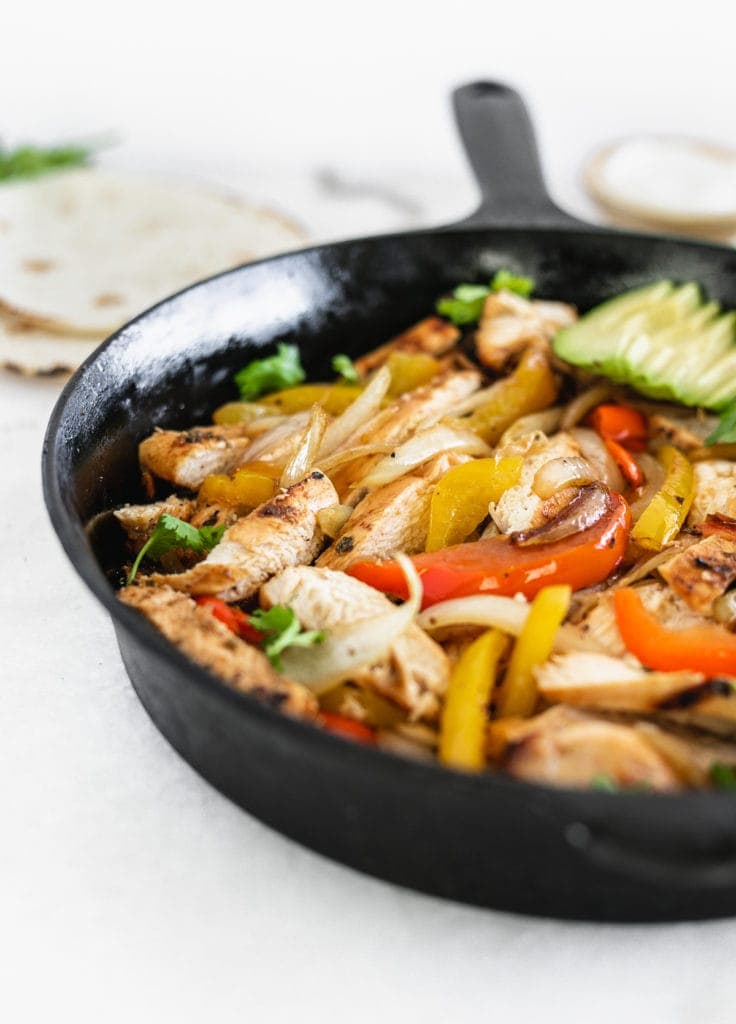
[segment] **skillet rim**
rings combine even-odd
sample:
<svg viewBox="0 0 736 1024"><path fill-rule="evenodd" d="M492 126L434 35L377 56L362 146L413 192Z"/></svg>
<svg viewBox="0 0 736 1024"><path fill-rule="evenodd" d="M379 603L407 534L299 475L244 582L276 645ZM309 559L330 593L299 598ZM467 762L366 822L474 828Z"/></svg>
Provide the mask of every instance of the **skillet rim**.
<svg viewBox="0 0 736 1024"><path fill-rule="evenodd" d="M470 222L358 237L299 248L232 267L194 282L147 308L108 337L90 354L68 380L55 403L44 434L41 462L44 501L53 529L76 574L109 613L114 624L118 623L147 650L169 661L194 684L219 700L310 745L362 762L364 770L393 775L397 770L418 778L425 777L429 786L444 778L445 784L474 791L510 790L546 801L574 801L582 816L589 806L600 808L599 799L615 797L618 804L651 808L654 799L660 808L677 802L690 810L732 806L736 793L725 790L642 791L620 790L613 793L589 788L547 785L513 778L500 771L468 772L440 764L437 760L419 761L379 748L359 743L319 728L310 721L286 714L246 692L236 690L185 655L138 612L122 603L102 570L87 539L86 524L66 507L56 469L56 454L62 442L62 427L67 406L87 373L107 350L125 338L126 332L183 295L202 289L214 282L262 265L277 265L292 258L328 251L337 252L361 245L397 242L432 236L518 235L523 234L611 237L644 244L671 243L680 247L736 255L732 247L707 240L584 224L541 225L529 223L492 226Z"/></svg>

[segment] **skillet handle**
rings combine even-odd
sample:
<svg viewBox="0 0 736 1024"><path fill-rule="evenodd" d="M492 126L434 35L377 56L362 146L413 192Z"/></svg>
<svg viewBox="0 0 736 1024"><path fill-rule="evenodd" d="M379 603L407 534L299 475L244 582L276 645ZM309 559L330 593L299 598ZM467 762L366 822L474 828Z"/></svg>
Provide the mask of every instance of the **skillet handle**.
<svg viewBox="0 0 736 1024"><path fill-rule="evenodd" d="M453 93L454 112L461 138L481 191L482 199L479 208L457 226L498 227L512 226L587 228L592 227L562 211L553 203L545 187L532 123L523 100L516 91L499 82L479 81L457 88Z"/></svg>

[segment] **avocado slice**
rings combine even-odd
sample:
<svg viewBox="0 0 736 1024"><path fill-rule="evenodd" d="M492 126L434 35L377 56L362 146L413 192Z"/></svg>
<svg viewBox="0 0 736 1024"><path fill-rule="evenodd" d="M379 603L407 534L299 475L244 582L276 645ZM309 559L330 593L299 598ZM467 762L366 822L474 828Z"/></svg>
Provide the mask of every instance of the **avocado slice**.
<svg viewBox="0 0 736 1024"><path fill-rule="evenodd" d="M553 340L554 353L561 359L631 387L647 396L717 410L727 407L736 399L736 313L723 313L717 302L704 302L699 284L692 282L679 285L666 280L621 294L586 313L576 324L559 332Z"/></svg>

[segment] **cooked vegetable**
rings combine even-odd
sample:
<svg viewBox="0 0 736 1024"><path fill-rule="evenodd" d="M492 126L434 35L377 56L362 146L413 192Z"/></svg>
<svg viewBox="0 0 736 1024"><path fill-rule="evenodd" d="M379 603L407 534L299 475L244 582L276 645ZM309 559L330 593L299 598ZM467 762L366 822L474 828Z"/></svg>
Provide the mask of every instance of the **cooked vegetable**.
<svg viewBox="0 0 736 1024"><path fill-rule="evenodd" d="M238 469L232 476L221 474L213 474L206 477L198 491L199 504L221 506L234 509L241 515L255 508L272 497L275 491L275 480L261 471L257 472L246 468Z"/></svg>
<svg viewBox="0 0 736 1024"><path fill-rule="evenodd" d="M717 426L706 439L706 445L712 445L736 442L736 401L732 401L721 413L720 419Z"/></svg>
<svg viewBox="0 0 736 1024"><path fill-rule="evenodd" d="M342 379L348 383L353 384L357 384L360 380L360 375L355 365L350 357L345 354L336 354L332 360L332 367L335 372L339 374Z"/></svg>
<svg viewBox="0 0 736 1024"><path fill-rule="evenodd" d="M633 407L620 404L602 404L594 408L589 417L590 424L604 439L614 441L632 450L641 451L645 446L648 435L647 420L643 413Z"/></svg>
<svg viewBox="0 0 736 1024"><path fill-rule="evenodd" d="M184 521L168 514L162 515L148 540L139 551L126 580L128 586L132 583L144 558L156 561L169 551L178 548L199 553L209 552L219 543L225 529L224 525L216 526L204 526L199 529Z"/></svg>
<svg viewBox="0 0 736 1024"><path fill-rule="evenodd" d="M600 583L608 577L623 557L629 533L630 517L627 504L619 495L609 494L604 512L596 522L581 533L558 542L520 547L506 537L495 537L416 556L411 559L420 576L424 592L423 608L451 598L484 593L511 595L519 593L532 598L542 587L555 583L569 584L574 590ZM360 562L349 567L348 573L383 591L401 597L407 593L405 580L398 563L390 562Z"/></svg>
<svg viewBox="0 0 736 1024"><path fill-rule="evenodd" d="M239 390L242 402L251 401L263 394L292 386L305 380L306 374L301 364L298 346L292 344L278 343L276 354L259 359L254 360L235 374L234 380Z"/></svg>
<svg viewBox="0 0 736 1024"><path fill-rule="evenodd" d="M200 596L194 600L198 606L207 608L212 614L216 618L232 632L248 642L256 645L260 645L265 635L254 627L249 616L236 606L230 605L218 598L211 596Z"/></svg>
<svg viewBox="0 0 736 1024"><path fill-rule="evenodd" d="M736 790L736 768L731 765L723 764L719 762L715 762L711 765L710 772L710 779L715 789L730 790Z"/></svg>
<svg viewBox="0 0 736 1024"><path fill-rule="evenodd" d="M462 542L488 514L489 503L498 501L505 490L517 483L523 460L519 456L503 458L481 458L453 467L444 475L436 486L432 496L426 550L433 551Z"/></svg>
<svg viewBox="0 0 736 1024"><path fill-rule="evenodd" d="M569 609L571 589L568 585L544 587L534 598L523 628L514 646L498 699L497 712L499 716L527 717L533 713L537 700L537 689L534 670L548 659L554 647L556 634Z"/></svg>
<svg viewBox="0 0 736 1024"><path fill-rule="evenodd" d="M446 317L459 326L477 322L481 315L485 299L493 292L506 290L525 297L530 296L535 286L531 278L514 274L503 268L496 273L489 286L473 284L460 284L453 290L452 297L439 300L436 306L437 312Z"/></svg>
<svg viewBox="0 0 736 1024"><path fill-rule="evenodd" d="M328 423L327 416L320 405L315 405L310 414L310 418L297 448L284 469L280 479L281 487L290 487L306 476L313 466L322 443Z"/></svg>
<svg viewBox="0 0 736 1024"><path fill-rule="evenodd" d="M440 453L454 451L477 456L486 456L490 454L490 448L473 432L440 423L415 434L379 462L361 481L362 486L373 488L382 486L427 462Z"/></svg>
<svg viewBox="0 0 736 1024"><path fill-rule="evenodd" d="M570 487L579 487L590 483L595 479L595 475L589 463L581 457L571 456L551 459L538 469L533 479L532 488L537 496L544 499L551 497L560 491Z"/></svg>
<svg viewBox="0 0 736 1024"><path fill-rule="evenodd" d="M485 760L484 752L488 707L495 682L498 663L507 648L508 639L496 630L489 630L478 638L464 651L451 676L441 720L439 750L439 757L442 762L452 767L478 771L483 768Z"/></svg>
<svg viewBox="0 0 736 1024"><path fill-rule="evenodd" d="M624 588L614 592L614 602L617 624L626 647L648 668L663 671L694 670L710 677L736 676L736 636L721 627L713 625L698 625L683 629L671 629L661 623L657 616L647 611L636 589Z"/></svg>
<svg viewBox="0 0 736 1024"><path fill-rule="evenodd" d="M287 607L276 605L266 611L257 608L250 616L250 625L262 635L262 647L274 667L280 670L283 668L281 655L288 648L307 648L323 643L326 635L324 631L304 631L292 609Z"/></svg>
<svg viewBox="0 0 736 1024"><path fill-rule="evenodd" d="M317 721L326 730L351 740L370 745L376 744L376 735L374 730L350 718L322 710L319 715Z"/></svg>
<svg viewBox="0 0 736 1024"><path fill-rule="evenodd" d="M665 471L665 478L661 488L654 496L632 530L632 539L641 546L653 550L660 550L675 539L687 517L694 495L692 466L683 454L672 446L664 446L659 452L659 460Z"/></svg>
<svg viewBox="0 0 736 1024"><path fill-rule="evenodd" d="M398 351L390 355L386 364L391 374L391 382L388 393L390 397L397 397L402 394L409 392L429 382L440 371L442 363L431 355L423 353L410 353Z"/></svg>
<svg viewBox="0 0 736 1024"><path fill-rule="evenodd" d="M54 171L67 168L88 165L98 147L86 145L74 145L43 147L28 145L23 145L11 150L3 148L0 144L0 181L6 181L11 179L32 178Z"/></svg>
<svg viewBox="0 0 736 1024"><path fill-rule="evenodd" d="M281 412L288 415L310 409L318 403L328 414L337 416L344 412L362 392L363 387L353 384L334 383L336 384L307 384L278 391L263 398L260 407L268 410ZM240 403L232 403L233 407Z"/></svg>
<svg viewBox="0 0 736 1024"><path fill-rule="evenodd" d="M383 366L375 375L362 392L345 410L340 416L327 426L323 440L318 453L320 458L330 455L338 449L378 411L390 385L390 371Z"/></svg>

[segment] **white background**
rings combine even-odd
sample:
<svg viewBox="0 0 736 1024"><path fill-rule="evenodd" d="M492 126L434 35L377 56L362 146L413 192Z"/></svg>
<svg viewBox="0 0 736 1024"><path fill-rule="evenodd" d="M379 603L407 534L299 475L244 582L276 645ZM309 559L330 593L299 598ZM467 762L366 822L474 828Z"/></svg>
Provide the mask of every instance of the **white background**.
<svg viewBox="0 0 736 1024"><path fill-rule="evenodd" d="M606 927L538 921L460 907L398 890L331 864L270 832L222 799L177 758L154 730L127 685L107 619L74 577L49 530L39 496L38 461L43 428L59 385L0 377L0 627L3 655L0 700L0 1018L14 1021L433 1021L520 1020L723 1024L734 1019L736 925L727 922L669 927ZM162 167L234 184L293 213L315 237L329 237L447 219L469 210L475 198L448 115L447 94L452 85L477 77L501 77L523 88L535 115L552 190L570 208L587 210L576 178L583 158L600 142L634 131L684 131L736 144L734 37L727 4L589 3L318 3L210 3L5 4L0 17L0 131L6 142L115 133L122 143L103 158L111 166ZM373 198L337 198L319 187L316 174L324 169L399 193L399 206Z"/></svg>

